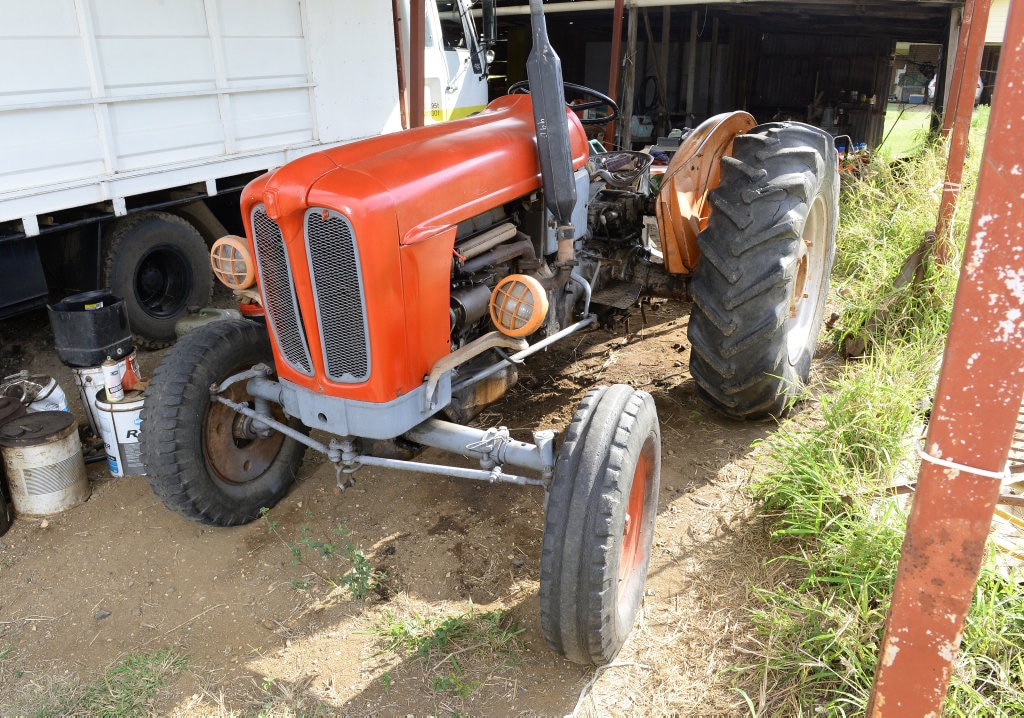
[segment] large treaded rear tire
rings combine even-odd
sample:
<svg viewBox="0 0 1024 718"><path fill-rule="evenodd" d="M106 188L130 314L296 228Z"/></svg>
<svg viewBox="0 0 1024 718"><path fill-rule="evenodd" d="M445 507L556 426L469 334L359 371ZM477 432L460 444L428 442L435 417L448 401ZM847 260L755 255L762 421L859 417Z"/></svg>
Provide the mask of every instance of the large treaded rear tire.
<svg viewBox="0 0 1024 718"><path fill-rule="evenodd" d="M735 138L733 154L722 159L720 185L709 194L711 210L707 226L697 238L701 256L689 289L694 300L688 331L691 346L690 370L699 396L726 415L744 420L783 416L803 393L821 327L835 250L839 187L836 154L831 136L817 128L799 123L773 123L758 126Z"/></svg>
<svg viewBox="0 0 1024 718"><path fill-rule="evenodd" d="M257 518L261 508L274 506L289 490L303 457L305 445L275 431L268 438L254 438L243 431L244 420L230 408L211 400L210 387L259 363L274 364L267 329L248 320L221 320L196 329L182 337L166 354L150 381L141 416L140 448L149 484L166 506L185 517L211 525L227 526L245 523ZM234 402L252 404L243 381L234 384L224 394ZM296 419L288 422L282 411L275 409L275 418L301 431L307 431Z"/></svg>
<svg viewBox="0 0 1024 718"><path fill-rule="evenodd" d="M209 303L212 295L213 279L207 246L202 236L189 221L168 212L148 211L118 221L106 241L104 271L105 283L115 295L124 299L130 325L138 345L152 350L168 346L176 340L175 323L187 315L190 307L202 307Z"/></svg>
<svg viewBox="0 0 1024 718"><path fill-rule="evenodd" d="M660 473L660 432L655 404L650 394L624 385L592 389L581 401L557 456L551 490L548 496L541 559L540 596L542 630L550 649L580 664L604 664L612 660L628 637L643 596L656 518Z"/></svg>

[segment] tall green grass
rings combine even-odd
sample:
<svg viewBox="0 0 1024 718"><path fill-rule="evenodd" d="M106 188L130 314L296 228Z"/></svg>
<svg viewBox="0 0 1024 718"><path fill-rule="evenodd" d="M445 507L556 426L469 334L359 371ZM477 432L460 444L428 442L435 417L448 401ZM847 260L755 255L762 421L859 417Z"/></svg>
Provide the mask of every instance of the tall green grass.
<svg viewBox="0 0 1024 718"><path fill-rule="evenodd" d="M906 260L922 242L926 233L935 229L945 176L946 154L940 139L924 146L915 157L888 164L878 159L869 165L861 178L852 178L845 184L841 200L836 260L832 280L841 315L840 335L856 335L871 318L884 309L885 320L866 338L869 346L914 335L924 324L936 323L934 330L945 336L960 263L961 250L967 231L988 115L988 106L981 106L975 114L960 198L953 221L954 249L946 266L940 267L929 261L923 287L895 288L894 283Z"/></svg>
<svg viewBox="0 0 1024 718"><path fill-rule="evenodd" d="M751 684L755 675L761 688L744 690L753 712L766 716L842 716L863 714L869 694L906 523L902 505L885 490L901 473L917 475L911 452L912 438L922 431L948 326L956 281L957 254L948 269L930 264L922 282L898 290L891 288L904 260L934 225L945 165L941 146L928 146L917 158L896 167L872 166L870 174L844 191L838 257L833 280L844 308L839 335L865 334L869 351L865 359L849 364L823 387L818 410L803 412L784 424L766 447L769 469L754 487L779 554L775 583L751 588L762 604L753 617L760 630L758 660L746 669ZM1024 605L1018 585L987 561L981 573L944 710L950 716L1024 716ZM965 178L964 202L968 208L978 165L975 159ZM968 221L964 210L955 221L955 242L962 248ZM987 112L978 122L972 145L980 150ZM884 306L884 321L866 322Z"/></svg>
<svg viewBox="0 0 1024 718"><path fill-rule="evenodd" d="M883 143L875 150L889 161L915 155L927 143L931 120L931 106L920 106L901 104L891 104L886 110L883 133Z"/></svg>

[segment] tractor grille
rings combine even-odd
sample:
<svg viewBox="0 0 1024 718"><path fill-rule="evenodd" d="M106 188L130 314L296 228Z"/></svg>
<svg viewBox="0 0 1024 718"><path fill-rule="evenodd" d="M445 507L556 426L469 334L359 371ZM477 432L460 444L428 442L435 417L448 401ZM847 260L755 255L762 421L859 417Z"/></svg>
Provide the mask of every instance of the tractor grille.
<svg viewBox="0 0 1024 718"><path fill-rule="evenodd" d="M349 383L366 381L369 377L369 340L358 251L352 227L347 218L336 212L319 208L310 208L305 217L306 238L313 288L319 319L326 374L332 381Z"/></svg>
<svg viewBox="0 0 1024 718"><path fill-rule="evenodd" d="M262 286L266 312L281 352L294 369L308 375L313 375L312 364L289 266L282 233L276 222L267 216L264 205L257 205L252 212L252 223L257 260Z"/></svg>

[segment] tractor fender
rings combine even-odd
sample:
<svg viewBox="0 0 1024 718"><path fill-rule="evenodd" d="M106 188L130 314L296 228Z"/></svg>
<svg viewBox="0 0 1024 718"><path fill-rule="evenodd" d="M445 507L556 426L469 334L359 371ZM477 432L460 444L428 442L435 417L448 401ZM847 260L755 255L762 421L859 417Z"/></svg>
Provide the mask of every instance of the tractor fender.
<svg viewBox="0 0 1024 718"><path fill-rule="evenodd" d="M743 111L718 114L705 120L684 139L667 167L656 202L656 212L666 270L673 274L690 274L697 264L699 257L697 236L707 223L708 213L707 196L720 182L720 159L731 154L734 138L754 127L756 123L751 115Z"/></svg>

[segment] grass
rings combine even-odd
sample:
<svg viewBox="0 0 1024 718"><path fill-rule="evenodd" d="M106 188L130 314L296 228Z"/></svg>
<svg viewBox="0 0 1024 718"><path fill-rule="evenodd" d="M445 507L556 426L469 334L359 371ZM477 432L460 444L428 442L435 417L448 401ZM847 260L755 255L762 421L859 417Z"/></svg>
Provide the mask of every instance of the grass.
<svg viewBox="0 0 1024 718"><path fill-rule="evenodd" d="M934 331L945 336L957 279L960 255L957 248L946 267L927 265L923 284L898 288L894 286L905 260L917 249L927 232L934 230L944 181L945 155L941 144L934 142L923 147L918 155L909 161L888 165L876 158L860 179L850 178L841 201L837 255L832 277L842 316L839 340L862 333L870 318L884 308L885 320L863 338L868 348L914 335L924 323L935 322ZM961 246L966 235L970 208L973 199L980 152L970 152L962 186L961 200L953 221L955 244ZM980 150L989 110L983 106L975 114L971 146Z"/></svg>
<svg viewBox="0 0 1024 718"><path fill-rule="evenodd" d="M187 669L190 663L186 657L164 650L139 655L131 654L121 659L98 679L89 683L82 683L72 680L60 680L38 688L33 697L29 699L29 709L10 707L18 714L34 715L40 718L64 716L147 716L153 714L153 701L169 679Z"/></svg>
<svg viewBox="0 0 1024 718"><path fill-rule="evenodd" d="M941 147L931 145L897 172L880 164L844 192L838 254L834 282L844 306L837 338L861 335L868 349L865 360L849 364L822 388L819 411L805 412L783 425L765 448L769 468L753 489L769 524L779 566L773 582L750 589L760 603L753 616L759 631L756 661L741 670L761 689L742 693L752 713L763 716L862 715L868 699L905 526L905 512L886 492L902 465L915 472L908 442L922 430L948 325L956 282L956 270L928 266L921 282L893 288L900 266L935 222L944 158ZM944 711L949 716L1024 716L1024 611L1015 579L998 572L991 560L984 564L962 639ZM975 157L965 177L963 206L968 208L978 165ZM954 221L956 244L962 246L966 233L966 210ZM977 132L988 122L984 109L975 120ZM971 145L981 148L981 135L976 132ZM884 316L884 321L868 322L871 315Z"/></svg>
<svg viewBox="0 0 1024 718"><path fill-rule="evenodd" d="M883 142L877 150L887 161L917 155L928 142L931 114L929 105L911 105L910 104L889 104L886 112L883 133Z"/></svg>
<svg viewBox="0 0 1024 718"><path fill-rule="evenodd" d="M442 617L426 617L416 614L398 617L389 611L385 612L385 621L374 630L385 651L396 652L416 659L425 667L429 684L432 690L464 699L486 680L502 669L518 665L521 653L525 650L521 637L522 631L507 611L497 610L479 613L471 605L469 611ZM395 679L390 673L386 673L385 689L389 689Z"/></svg>

